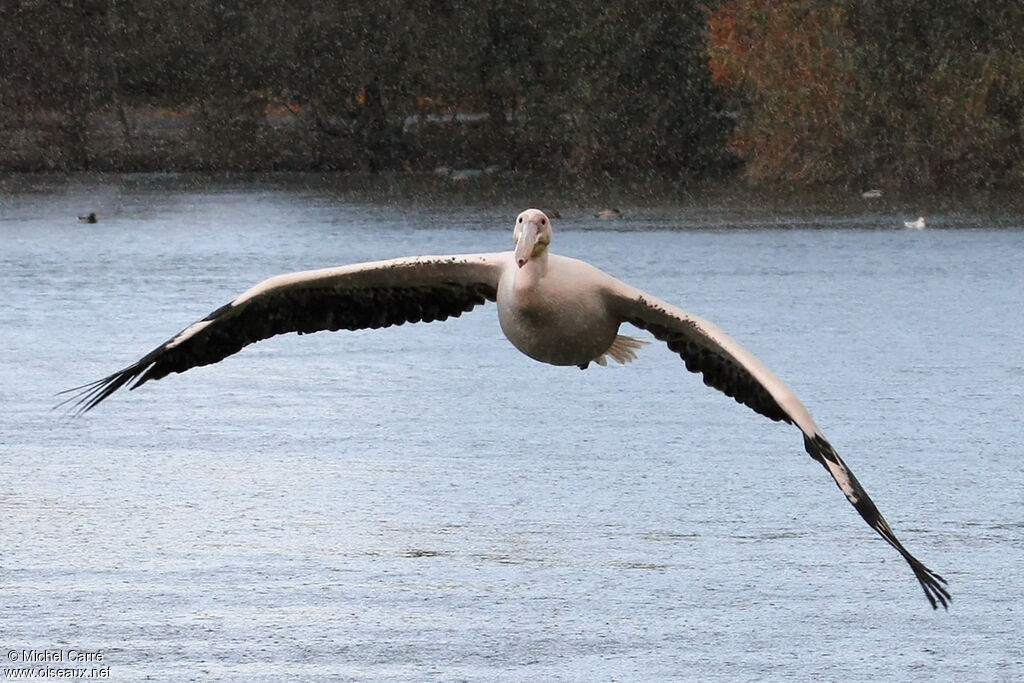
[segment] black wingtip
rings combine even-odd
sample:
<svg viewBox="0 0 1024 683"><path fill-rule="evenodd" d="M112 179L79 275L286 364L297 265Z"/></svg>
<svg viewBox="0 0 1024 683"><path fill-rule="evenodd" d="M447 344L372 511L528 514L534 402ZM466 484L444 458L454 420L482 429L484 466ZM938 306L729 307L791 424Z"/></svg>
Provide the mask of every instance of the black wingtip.
<svg viewBox="0 0 1024 683"><path fill-rule="evenodd" d="M819 434L809 435L805 433L804 440L806 451L830 471L841 489L865 521L888 543L902 556L912 569L933 609L937 610L940 604L947 611L952 600L943 577L929 569L908 551L898 539L893 531L857 479L827 440ZM851 491L846 491L833 469L839 472L848 482Z"/></svg>
<svg viewBox="0 0 1024 683"><path fill-rule="evenodd" d="M66 407L72 418L80 416L91 410L108 397L122 387L135 380L129 389L133 389L148 377L144 374L152 363L144 363L140 361L120 371L98 380L59 392L58 396L68 394L72 395L53 406L54 410Z"/></svg>
<svg viewBox="0 0 1024 683"><path fill-rule="evenodd" d="M911 565L920 584L933 609L937 610L940 604L947 612L952 598L946 586L947 582L942 576L932 571L915 559Z"/></svg>

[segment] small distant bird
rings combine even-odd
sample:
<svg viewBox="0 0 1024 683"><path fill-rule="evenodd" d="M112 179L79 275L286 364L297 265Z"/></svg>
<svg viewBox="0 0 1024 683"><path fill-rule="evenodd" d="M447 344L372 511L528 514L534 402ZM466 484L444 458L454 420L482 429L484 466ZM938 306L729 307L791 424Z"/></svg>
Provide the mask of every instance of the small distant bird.
<svg viewBox="0 0 1024 683"><path fill-rule="evenodd" d="M915 229L920 230L925 228L925 221L923 217L918 217L917 221L905 221L904 224L906 228L911 229Z"/></svg>
<svg viewBox="0 0 1024 683"><path fill-rule="evenodd" d="M479 169L453 169L449 175L450 180L457 183L466 181L470 179L479 177L483 175L483 171Z"/></svg>
<svg viewBox="0 0 1024 683"><path fill-rule="evenodd" d="M98 222L98 218L95 212L91 212L86 215L79 215L77 220L81 223L85 223L94 224Z"/></svg>
<svg viewBox="0 0 1024 683"><path fill-rule="evenodd" d="M619 219L623 218L623 212L616 208L611 208L609 209L604 209L596 213L595 217L602 219Z"/></svg>
<svg viewBox="0 0 1024 683"><path fill-rule="evenodd" d="M881 198L883 194L882 190L878 189L869 189L871 190L866 190L861 193L862 198L868 199L872 199Z"/></svg>

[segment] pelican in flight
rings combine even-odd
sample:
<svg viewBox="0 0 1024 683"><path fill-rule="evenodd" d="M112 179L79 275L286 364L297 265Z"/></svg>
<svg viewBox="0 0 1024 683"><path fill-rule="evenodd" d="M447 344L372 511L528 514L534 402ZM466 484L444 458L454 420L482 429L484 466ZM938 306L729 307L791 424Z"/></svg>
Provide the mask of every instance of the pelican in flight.
<svg viewBox="0 0 1024 683"><path fill-rule="evenodd" d="M133 389L147 382L220 361L252 343L280 334L375 328L456 317L488 301L496 301L501 330L515 347L534 360L559 366L605 365L609 357L622 364L633 360L644 342L618 333L623 322L645 330L680 355L688 371L702 374L704 382L772 420L794 424L802 433L805 450L826 469L863 519L908 562L933 608L947 607L951 598L943 578L926 567L903 546L851 470L844 463L793 391L757 358L713 324L620 281L585 262L551 253L552 225L541 210L530 209L519 214L514 225L514 250L496 253L400 258L281 275L265 280L188 327L129 366L106 377L64 393L75 392L65 401L84 414L124 386Z"/></svg>

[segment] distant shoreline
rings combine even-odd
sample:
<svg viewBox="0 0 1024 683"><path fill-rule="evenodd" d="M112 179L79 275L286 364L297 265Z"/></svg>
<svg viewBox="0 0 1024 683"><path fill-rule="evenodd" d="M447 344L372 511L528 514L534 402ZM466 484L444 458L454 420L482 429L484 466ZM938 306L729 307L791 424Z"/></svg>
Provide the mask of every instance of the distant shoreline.
<svg viewBox="0 0 1024 683"><path fill-rule="evenodd" d="M589 217L597 210L613 207L623 210L622 221L600 221L605 227L628 226L651 207L675 211L694 217L729 206L740 212L777 212L779 227L792 223L792 219L823 212L857 216L903 216L904 221L923 215L942 218L937 225L954 226L962 215L990 216L1001 224L1007 218L1024 214L1024 196L1011 189L943 191L932 188L886 188L879 199L864 199L861 189L828 187L752 187L737 179L697 179L687 183L672 179L623 176L595 178L568 177L532 172L503 171L468 175L462 181L432 172L249 171L209 170L205 171L62 171L22 172L0 171L0 209L5 198L24 194L73 192L89 196L102 189L91 205L87 199L76 209L81 215L95 210L101 220L109 214L111 198L121 192L147 191L170 195L198 190L213 192L289 191L297 189L373 206L393 203L426 206L488 206L519 210L532 207Z"/></svg>

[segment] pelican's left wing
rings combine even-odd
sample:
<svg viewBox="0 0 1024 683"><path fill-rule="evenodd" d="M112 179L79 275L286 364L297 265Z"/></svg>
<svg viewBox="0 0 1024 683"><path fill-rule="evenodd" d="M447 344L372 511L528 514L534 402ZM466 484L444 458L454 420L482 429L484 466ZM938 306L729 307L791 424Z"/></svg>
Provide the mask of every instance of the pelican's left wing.
<svg viewBox="0 0 1024 683"><path fill-rule="evenodd" d="M510 257L510 252L453 256L426 256L365 263L281 275L265 280L191 325L126 368L94 382L67 391L76 393L65 402L85 413L127 383L131 390L147 381L219 361L250 344L280 334L295 332L301 334L327 330L378 328L412 322L429 322L458 316L488 301L494 301L503 263Z"/></svg>
<svg viewBox="0 0 1024 683"><path fill-rule="evenodd" d="M792 423L802 431L807 452L826 468L850 502L869 525L904 557L913 570L933 608L940 604L947 609L950 598L943 578L929 569L906 550L855 476L829 443L803 404L789 387L755 356L713 324L615 279L607 286L608 306L619 318L649 332L682 357L689 371L703 374L703 382L773 420Z"/></svg>

